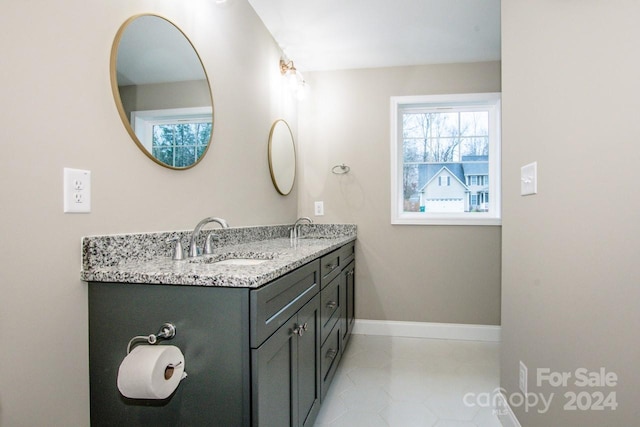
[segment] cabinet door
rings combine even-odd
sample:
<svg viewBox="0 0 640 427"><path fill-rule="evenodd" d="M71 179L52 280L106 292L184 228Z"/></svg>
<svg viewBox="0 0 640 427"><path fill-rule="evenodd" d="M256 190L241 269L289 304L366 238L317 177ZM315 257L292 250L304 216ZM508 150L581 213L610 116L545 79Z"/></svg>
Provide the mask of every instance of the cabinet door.
<svg viewBox="0 0 640 427"><path fill-rule="evenodd" d="M252 350L252 425L263 427L285 427L312 426L320 408L320 371L319 360L320 338L320 316L319 295L316 295L258 348Z"/></svg>
<svg viewBox="0 0 640 427"><path fill-rule="evenodd" d="M298 426L312 426L317 416L320 406L320 333L321 329L320 322L320 296L317 295L298 312L298 328L302 327L303 333L297 337L297 349L298 365L297 369L298 387L297 403L298 411Z"/></svg>
<svg viewBox="0 0 640 427"><path fill-rule="evenodd" d="M297 425L292 408L293 397L297 394L296 366L297 362L297 336L293 333L297 323L297 317L293 316L258 348L252 350L252 426L257 427L293 427Z"/></svg>
<svg viewBox="0 0 640 427"><path fill-rule="evenodd" d="M353 328L355 319L355 261L353 261L342 271L343 277L343 301L344 305L343 310L343 323L342 321L343 329L343 343L342 350L345 350L345 345L349 338Z"/></svg>

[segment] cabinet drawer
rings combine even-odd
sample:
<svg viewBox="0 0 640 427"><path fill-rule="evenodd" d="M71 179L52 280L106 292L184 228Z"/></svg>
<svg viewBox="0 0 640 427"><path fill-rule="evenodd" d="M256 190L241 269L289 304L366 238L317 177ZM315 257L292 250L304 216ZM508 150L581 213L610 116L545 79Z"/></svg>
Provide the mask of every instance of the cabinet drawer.
<svg viewBox="0 0 640 427"><path fill-rule="evenodd" d="M341 357L341 337L340 322L337 322L326 341L321 347L320 361L321 373L321 397L324 399L334 376Z"/></svg>
<svg viewBox="0 0 640 427"><path fill-rule="evenodd" d="M318 261L314 261L289 273L262 287L251 291L250 296L250 339L252 348L256 348L267 338L272 334L303 306L319 292L319 272L320 266Z"/></svg>
<svg viewBox="0 0 640 427"><path fill-rule="evenodd" d="M328 285L340 272L342 266L347 264L343 264L341 260L341 249L338 249L324 256L320 259L321 267L321 287Z"/></svg>
<svg viewBox="0 0 640 427"><path fill-rule="evenodd" d="M325 341L336 323L339 319L341 314L342 276L338 276L331 281L326 287L321 290L321 342Z"/></svg>
<svg viewBox="0 0 640 427"><path fill-rule="evenodd" d="M348 265L355 257L355 242L350 242L339 249L341 258L341 266L343 267Z"/></svg>

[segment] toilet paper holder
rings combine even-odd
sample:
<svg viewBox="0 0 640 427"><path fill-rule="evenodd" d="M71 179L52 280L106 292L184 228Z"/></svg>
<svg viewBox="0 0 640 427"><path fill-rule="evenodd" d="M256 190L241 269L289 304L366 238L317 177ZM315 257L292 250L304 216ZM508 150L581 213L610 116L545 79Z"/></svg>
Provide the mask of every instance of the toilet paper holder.
<svg viewBox="0 0 640 427"><path fill-rule="evenodd" d="M172 339L176 334L176 328L174 324L167 322L161 326L158 333L145 336L136 336L132 338L129 342L127 346L127 354L129 354L131 350L132 345L137 342L146 341L148 344L153 345L157 343L159 339L166 339L164 340Z"/></svg>

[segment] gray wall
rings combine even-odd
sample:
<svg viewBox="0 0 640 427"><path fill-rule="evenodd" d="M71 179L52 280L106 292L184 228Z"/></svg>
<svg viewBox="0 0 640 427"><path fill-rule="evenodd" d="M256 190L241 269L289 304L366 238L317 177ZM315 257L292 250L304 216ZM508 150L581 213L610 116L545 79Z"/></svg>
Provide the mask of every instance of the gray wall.
<svg viewBox="0 0 640 427"><path fill-rule="evenodd" d="M640 326L640 276L637 257L640 252L640 203L636 197L638 184L640 113L639 1L526 1L502 0L503 135L503 240L501 385L510 393L517 392L519 360L529 367L529 392L555 393L554 404L547 415L515 407L516 415L524 427L638 426L640 389L638 330ZM537 367L574 373L580 367L596 372L602 367L619 375L617 388L535 387ZM619 405L615 411L564 411L566 391L616 392ZM520 166L538 161L539 195L527 197L519 196Z"/></svg>
<svg viewBox="0 0 640 427"><path fill-rule="evenodd" d="M296 105L280 84L278 47L245 0L235 0L222 9L209 0L182 2L160 0L60 1L3 1L0 15L2 64L0 71L0 94L3 162L0 171L2 209L0 225L0 294L0 426L87 426L89 421L87 285L79 280L81 236L95 234L189 229L207 215L224 217L234 226L293 222L297 212L297 196L281 197L272 186L267 161L267 141L272 121L283 116L297 131ZM120 119L112 97L109 75L110 48L119 26L130 16L144 12L155 12L175 22L187 34L199 52L213 86L215 121L212 149L197 167L182 172L160 167L147 158L130 139ZM63 215L62 174L64 166L92 170L92 213L87 215Z"/></svg>
<svg viewBox="0 0 640 427"><path fill-rule="evenodd" d="M119 92L126 115L127 119L131 121L131 111L196 107L211 106L211 100L208 89L208 84L207 80L199 80L195 81L188 81L178 82L123 86L119 87Z"/></svg>
<svg viewBox="0 0 640 427"><path fill-rule="evenodd" d="M500 226L411 226L390 224L390 96L485 92L500 92L500 62L483 63L305 73L311 87L311 97L300 105L300 141L301 173L299 199L299 213L313 217L316 222L345 222L358 224L357 308L357 317L364 319L498 325L500 321ZM352 168L350 174L338 176L329 172L333 166L344 162ZM313 201L324 200L326 216L313 216Z"/></svg>

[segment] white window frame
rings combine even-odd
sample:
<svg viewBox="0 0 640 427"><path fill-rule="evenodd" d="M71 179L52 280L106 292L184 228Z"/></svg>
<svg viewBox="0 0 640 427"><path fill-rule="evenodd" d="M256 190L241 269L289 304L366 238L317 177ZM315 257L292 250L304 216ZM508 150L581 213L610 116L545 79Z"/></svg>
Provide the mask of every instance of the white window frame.
<svg viewBox="0 0 640 427"><path fill-rule="evenodd" d="M133 111L131 114L131 121L134 131L140 142L148 152L152 153L153 126L161 124L184 123L199 123L212 121L212 107L188 107L182 108L155 110L147 110Z"/></svg>
<svg viewBox="0 0 640 427"><path fill-rule="evenodd" d="M450 186L450 176L438 176L438 185L441 186ZM445 179L446 177L446 181ZM443 183L444 181L444 185Z"/></svg>
<svg viewBox="0 0 640 427"><path fill-rule="evenodd" d="M501 169L501 93L478 93L472 94L410 96L395 96L390 99L391 108L390 121L391 133L390 137L391 179L391 224L402 225L501 225ZM451 213L419 212L404 212L403 197L403 156L402 113L403 109L414 106L418 106L440 112L444 109L461 109L480 106L486 107L489 112L489 191L490 195L489 212L455 212Z"/></svg>

